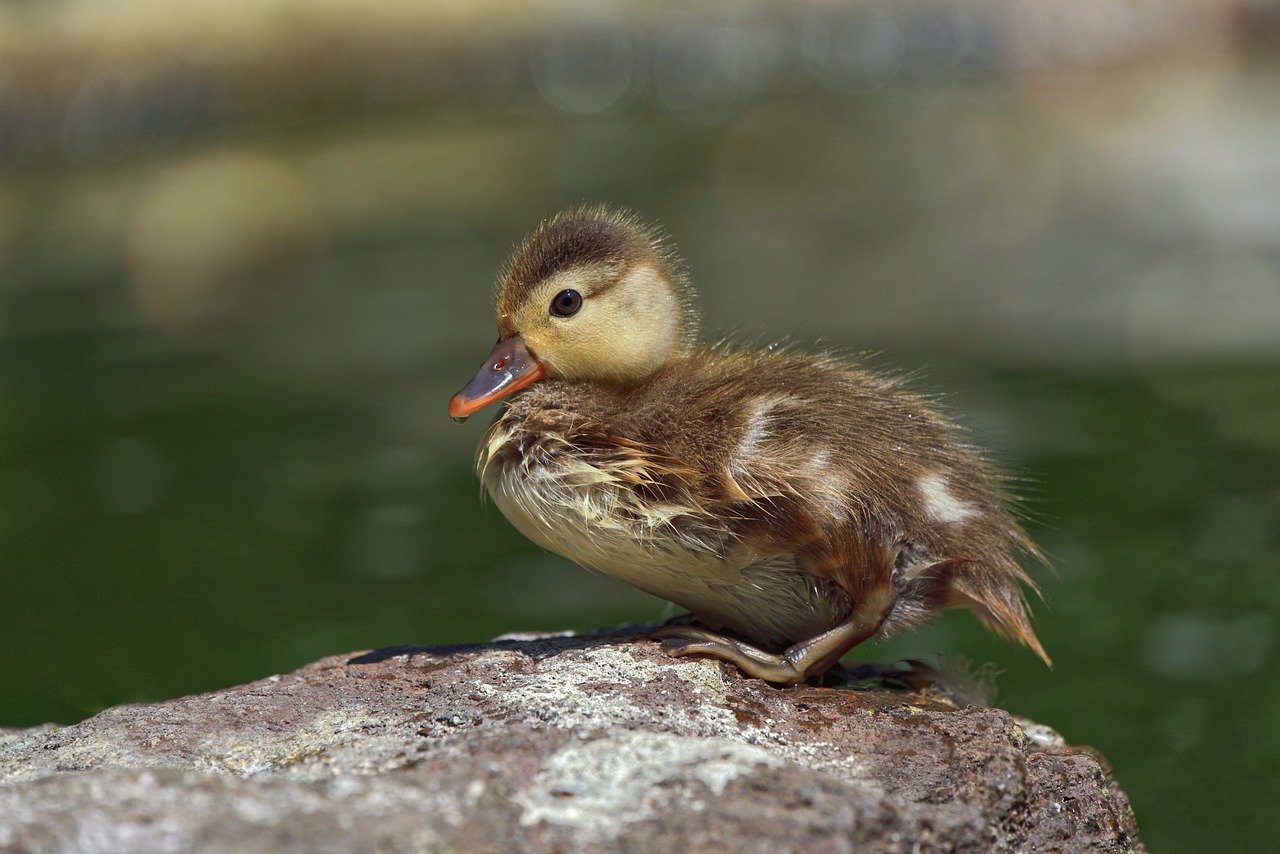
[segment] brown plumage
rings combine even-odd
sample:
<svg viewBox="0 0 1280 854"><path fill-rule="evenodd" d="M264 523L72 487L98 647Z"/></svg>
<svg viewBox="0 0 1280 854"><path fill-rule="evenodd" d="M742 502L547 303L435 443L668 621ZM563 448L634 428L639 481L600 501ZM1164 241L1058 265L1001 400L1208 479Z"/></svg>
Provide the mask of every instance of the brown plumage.
<svg viewBox="0 0 1280 854"><path fill-rule="evenodd" d="M1022 590L1033 587L1018 558L1040 555L1006 508L996 472L943 415L895 378L876 375L844 360L774 348L753 352L696 346L693 295L678 259L655 234L632 217L596 207L569 211L542 224L520 247L501 279L497 304L500 343L476 377L450 404L456 418L519 389L481 443L477 470L498 507L531 540L590 568L612 575L689 609L701 625L669 625L656 632L670 653L718 656L759 677L789 684L820 674L860 641L918 624L943 607L968 607L989 627L1028 646L1048 661L1028 621Z"/></svg>

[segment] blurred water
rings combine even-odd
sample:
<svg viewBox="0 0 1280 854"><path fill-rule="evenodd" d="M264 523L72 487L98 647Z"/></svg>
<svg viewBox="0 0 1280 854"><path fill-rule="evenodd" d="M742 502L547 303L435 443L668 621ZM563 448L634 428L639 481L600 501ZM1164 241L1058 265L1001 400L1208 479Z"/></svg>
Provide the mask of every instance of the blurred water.
<svg viewBox="0 0 1280 854"><path fill-rule="evenodd" d="M647 13L622 3L602 13L529 20L501 5L365 13L333 0L290 24L230 2L178 27L152 4L64 4L0 10L0 344L0 723L71 722L108 705L223 687L344 650L663 619L666 605L535 550L480 500L469 466L483 424L453 425L444 406L492 343L491 282L512 245L539 217L584 198L632 205L664 223L684 251L703 293L708 336L791 337L878 354L882 366L917 370L1022 478L1034 533L1056 560L1037 622L1056 669L988 637L963 613L859 654L880 658L943 653L999 663L1001 703L1099 748L1112 761L1154 850L1264 849L1276 830L1269 804L1280 783L1280 624L1280 147L1280 78L1262 4L1168 3L1162 10L1122 3L823 4L748 12L717 4Z"/></svg>

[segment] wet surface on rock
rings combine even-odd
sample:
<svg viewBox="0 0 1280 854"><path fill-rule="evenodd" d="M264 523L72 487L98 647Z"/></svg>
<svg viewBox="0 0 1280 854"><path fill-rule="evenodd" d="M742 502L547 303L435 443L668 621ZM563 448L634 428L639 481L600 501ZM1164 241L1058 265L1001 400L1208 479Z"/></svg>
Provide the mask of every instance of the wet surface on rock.
<svg viewBox="0 0 1280 854"><path fill-rule="evenodd" d="M1141 850L1129 805L1103 762L1086 750L1065 746L1053 731L992 708L958 706L939 690L899 691L815 687L775 688L711 660L671 659L634 632L607 635L509 640L465 647L392 649L327 658L287 675L164 703L115 707L75 726L0 731L0 850L349 850L357 840L363 850L553 850L618 847L642 852L711 847L748 851Z"/></svg>

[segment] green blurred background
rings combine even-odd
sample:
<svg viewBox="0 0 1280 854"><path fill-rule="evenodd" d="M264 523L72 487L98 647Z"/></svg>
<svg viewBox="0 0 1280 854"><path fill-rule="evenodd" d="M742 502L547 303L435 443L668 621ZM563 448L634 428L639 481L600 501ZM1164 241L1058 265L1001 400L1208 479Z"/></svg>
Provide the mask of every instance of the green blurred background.
<svg viewBox="0 0 1280 854"><path fill-rule="evenodd" d="M874 659L953 653L1001 667L999 703L1106 753L1154 850L1270 850L1280 786L1280 683L1277 678L1280 536L1280 3L1224 0L696 4L229 0L185 3L69 0L0 5L0 725L73 722L109 705L212 689L296 667L320 656L382 645L473 641L512 631L574 629L665 618L668 606L534 549L482 502L469 465L485 419L455 426L444 407L492 344L491 282L514 242L543 215L582 199L628 204L664 223L682 248L704 295L707 335L789 336L874 352L877 365L922 371L921 388L940 392L1024 482L1034 532L1057 562L1037 622L1056 669L984 634L967 615L947 614L928 629L859 652Z"/></svg>

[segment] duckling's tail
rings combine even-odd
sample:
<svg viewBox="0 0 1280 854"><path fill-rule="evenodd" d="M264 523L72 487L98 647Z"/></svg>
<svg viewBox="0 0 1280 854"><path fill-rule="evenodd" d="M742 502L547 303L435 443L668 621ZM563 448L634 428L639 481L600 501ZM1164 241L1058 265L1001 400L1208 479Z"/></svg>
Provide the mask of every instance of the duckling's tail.
<svg viewBox="0 0 1280 854"><path fill-rule="evenodd" d="M1023 585L1034 586L1020 569L1002 572L974 564L964 564L956 569L950 580L951 591L957 595L956 605L969 608L988 629L1006 638L1023 644L1035 653L1047 666L1052 667L1052 661L1036 636L1030 621Z"/></svg>

